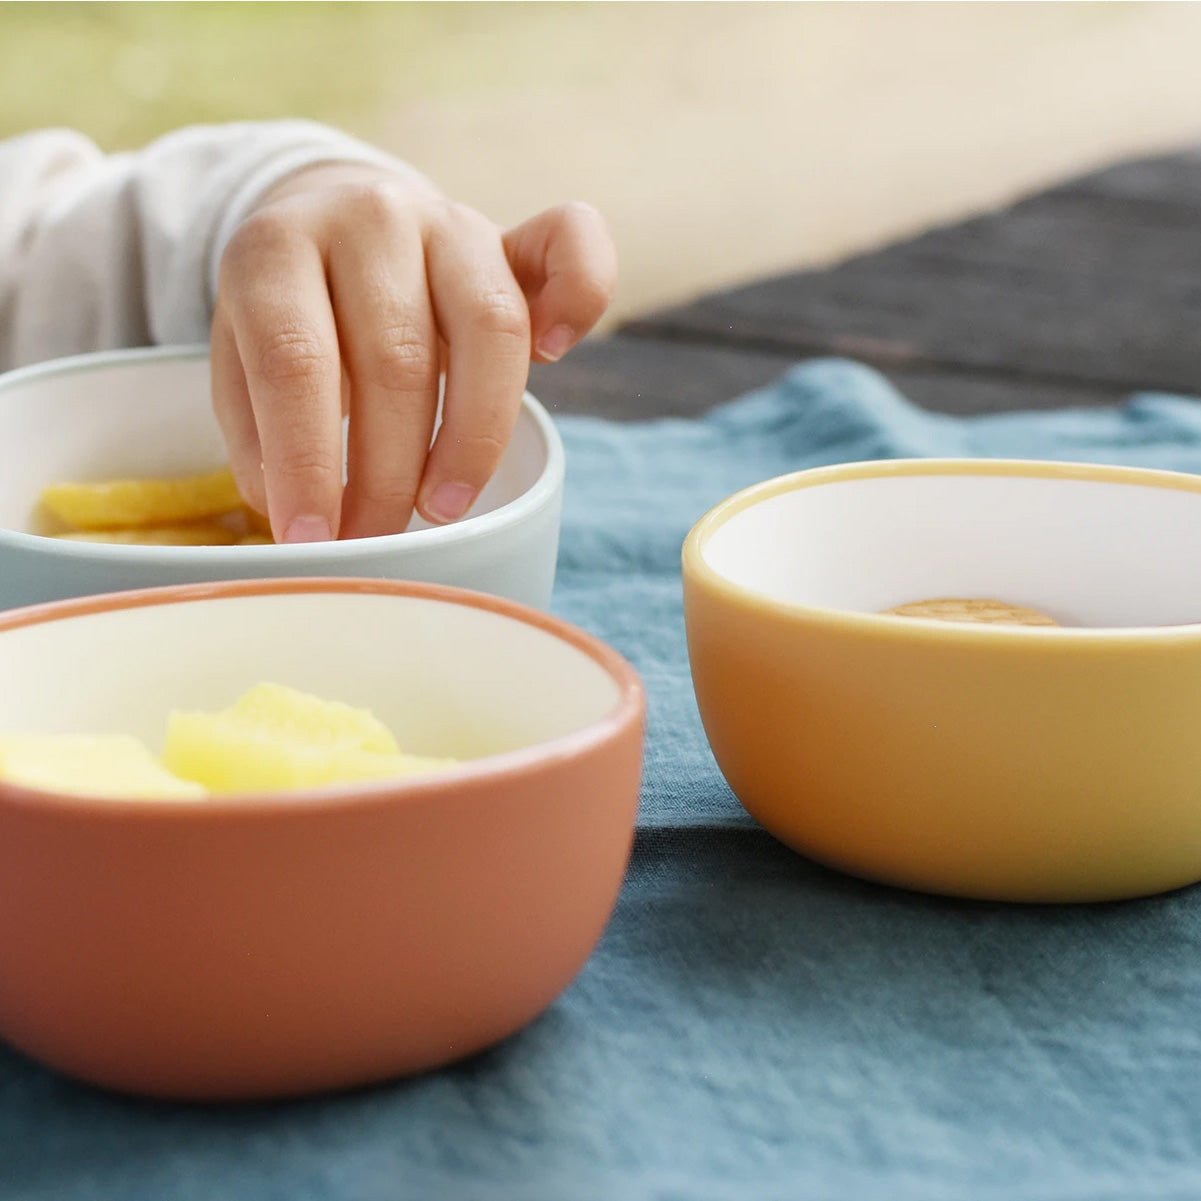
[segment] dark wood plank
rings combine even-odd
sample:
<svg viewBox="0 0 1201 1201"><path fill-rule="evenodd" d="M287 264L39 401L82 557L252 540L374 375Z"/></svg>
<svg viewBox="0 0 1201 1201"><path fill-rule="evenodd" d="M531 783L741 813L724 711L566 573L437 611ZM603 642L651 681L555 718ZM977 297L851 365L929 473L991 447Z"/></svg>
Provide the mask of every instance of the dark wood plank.
<svg viewBox="0 0 1201 1201"><path fill-rule="evenodd" d="M1012 209L932 232L910 242L852 260L832 270L791 274L713 296L633 322L622 330L628 336L739 348L780 355L846 354L889 369L965 375L1110 394L1140 388L1201 392L1201 156L1190 155L1111 169L1019 204Z"/></svg>
<svg viewBox="0 0 1201 1201"><path fill-rule="evenodd" d="M589 341L560 365L534 368L530 387L556 412L589 412L619 420L692 414L766 383L800 359L829 354L852 356L880 368L913 400L933 410L960 414L1114 403L1138 388L1201 392L1201 151L1116 166L1032 196L1012 206L822 271L793 273L713 296L632 322L612 338Z"/></svg>
<svg viewBox="0 0 1201 1201"><path fill-rule="evenodd" d="M616 420L634 420L651 417L691 416L773 380L796 362L793 356L693 345L620 336L587 340L559 364L532 366L529 388L553 414L588 414Z"/></svg>
<svg viewBox="0 0 1201 1201"><path fill-rule="evenodd" d="M768 383L797 363L793 356L619 335L586 342L561 363L532 369L530 388L554 414L582 413L620 420L693 415ZM1060 408L1112 403L1123 398L1125 391L981 377L958 371L893 369L885 372L899 390L915 402L931 410L964 415L1018 409Z"/></svg>
<svg viewBox="0 0 1201 1201"><path fill-rule="evenodd" d="M929 254L987 266L1025 267L1040 272L1086 273L1139 281L1142 287L1154 287L1166 277L1185 275L1195 281L1201 261L1201 152L1122 164L1033 195L1007 208L928 233L894 249L913 255Z"/></svg>
<svg viewBox="0 0 1201 1201"><path fill-rule="evenodd" d="M997 412L1111 406L1125 401L1131 392L1128 388L1055 382L1036 379L1019 379L982 376L950 369L884 369L884 373L903 394L920 406L933 411L966 416Z"/></svg>
<svg viewBox="0 0 1201 1201"><path fill-rule="evenodd" d="M1061 198L1035 197L999 214L992 214L926 234L892 249L891 255L920 269L923 260L954 261L980 269L1020 271L1041 280L1045 290L1047 276L1088 277L1103 287L1127 289L1135 287L1152 297L1179 285L1196 286L1201 268L1201 210L1179 220L1158 220L1144 211L1115 206L1083 194Z"/></svg>
<svg viewBox="0 0 1201 1201"><path fill-rule="evenodd" d="M1190 391L1201 389L1201 269L1140 287L1116 285L1094 274L1045 271L1001 260L985 265L927 253L916 255L904 247L851 262L833 271L780 277L632 323L623 331L631 335L729 345L782 354L841 353L884 366L939 367L1073 385L1115 388L1152 387Z"/></svg>
<svg viewBox="0 0 1201 1201"><path fill-rule="evenodd" d="M846 354L884 367L945 368L1009 379L1033 379L1056 384L1115 389L1149 387L1195 392L1201 389L1201 280L1162 289L1152 298L1135 289L1112 289L1088 276L1055 279L1052 287L1034 272L996 267L985 270L957 262L907 262L903 257L877 257L872 262L854 263L826 275L783 277L742 291L709 298L686 308L626 326L626 334L741 347L782 354Z"/></svg>
<svg viewBox="0 0 1201 1201"><path fill-rule="evenodd" d="M1047 197L1070 196L1089 196L1143 203L1147 212L1157 211L1164 214L1187 211L1201 214L1201 149L1193 148L1179 153L1123 162L1067 182L1042 194Z"/></svg>

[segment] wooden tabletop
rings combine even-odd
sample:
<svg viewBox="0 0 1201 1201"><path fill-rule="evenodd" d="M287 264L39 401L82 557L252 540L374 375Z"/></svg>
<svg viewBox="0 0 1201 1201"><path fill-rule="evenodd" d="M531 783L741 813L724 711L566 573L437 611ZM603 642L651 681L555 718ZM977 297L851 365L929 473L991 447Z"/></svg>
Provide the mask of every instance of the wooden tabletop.
<svg viewBox="0 0 1201 1201"><path fill-rule="evenodd" d="M958 413L1112 403L1139 389L1201 393L1201 151L1123 164L1046 191L1010 207L846 262L835 269L787 274L646 316L577 349L562 364L534 369L530 387L555 413L584 412L620 419L694 414L772 379L798 359L835 354L878 366L907 396L930 409Z"/></svg>

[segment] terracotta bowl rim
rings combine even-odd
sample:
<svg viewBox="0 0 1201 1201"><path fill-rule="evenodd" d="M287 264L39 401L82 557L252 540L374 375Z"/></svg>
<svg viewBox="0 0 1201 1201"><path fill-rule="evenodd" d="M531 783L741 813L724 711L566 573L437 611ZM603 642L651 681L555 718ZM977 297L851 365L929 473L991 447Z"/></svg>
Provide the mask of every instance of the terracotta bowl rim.
<svg viewBox="0 0 1201 1201"><path fill-rule="evenodd" d="M474 759L429 776L263 794L232 794L192 801L83 796L28 788L0 781L0 805L127 820L138 817L202 822L232 816L269 820L371 805L434 801L490 781L534 774L582 757L644 723L645 689L637 672L621 654L596 637L562 619L508 599L454 587L416 582L334 577L299 577L192 583L61 600L0 612L0 637L10 631L107 612L218 599L272 595L350 594L422 599L488 611L541 630L578 649L603 668L618 687L618 703L603 716L580 729L522 748Z"/></svg>

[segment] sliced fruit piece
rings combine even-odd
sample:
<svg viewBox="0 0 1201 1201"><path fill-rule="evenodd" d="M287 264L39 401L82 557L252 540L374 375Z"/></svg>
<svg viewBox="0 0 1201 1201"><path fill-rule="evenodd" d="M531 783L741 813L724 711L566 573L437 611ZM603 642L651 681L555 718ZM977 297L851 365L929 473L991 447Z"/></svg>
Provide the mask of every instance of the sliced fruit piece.
<svg viewBox="0 0 1201 1201"><path fill-rule="evenodd" d="M315 787L336 783L390 778L434 771L454 765L452 760L439 760L395 753L382 753L328 739L305 743L302 733L258 723L234 710L217 713L173 713L169 720L163 760L172 773L199 782L213 793L262 792Z"/></svg>
<svg viewBox="0 0 1201 1201"><path fill-rule="evenodd" d="M334 701L329 701L299 690L273 683L262 683L251 688L238 699L230 711L240 719L275 736L315 747L337 747L354 748L381 753L397 753L399 749L391 731L369 711Z"/></svg>
<svg viewBox="0 0 1201 1201"><path fill-rule="evenodd" d="M242 508L242 501L230 470L223 469L200 475L163 479L126 479L87 483L67 482L53 484L43 491L41 501L53 515L69 526L82 530L97 530L170 524L215 517Z"/></svg>
<svg viewBox="0 0 1201 1201"><path fill-rule="evenodd" d="M54 792L115 798L195 800L206 796L206 790L197 782L182 779L166 770L143 744L133 737L121 735L60 735L28 734L0 736L0 779L27 787Z"/></svg>

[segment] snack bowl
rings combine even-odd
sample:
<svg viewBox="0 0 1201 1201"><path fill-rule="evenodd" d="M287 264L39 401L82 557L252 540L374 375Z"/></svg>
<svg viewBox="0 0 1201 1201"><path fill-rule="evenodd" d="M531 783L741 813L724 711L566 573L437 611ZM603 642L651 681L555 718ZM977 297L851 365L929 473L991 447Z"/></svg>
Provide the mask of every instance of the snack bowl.
<svg viewBox="0 0 1201 1201"><path fill-rule="evenodd" d="M315 544L248 546L146 546L68 541L49 536L55 529L38 504L43 488L55 482L179 476L203 473L223 465L227 456L211 406L208 353L206 347L163 347L84 355L0 374L0 444L10 449L0 481L0 609L119 590L228 579L319 576L373 577L431 582L491 593L541 608L548 607L554 578L564 474L563 444L547 412L527 393L511 440L494 476L465 520L434 528L417 517L402 534Z"/></svg>
<svg viewBox="0 0 1201 1201"><path fill-rule="evenodd" d="M683 555L687 636L697 701L716 761L745 808L780 839L807 856L867 878L936 893L1021 901L1095 901L1149 894L1201 881L1201 554L1201 479L1187 475L1103 466L997 461L892 461L821 468L763 482L721 502L693 528ZM894 606L932 598L993 599L1040 610L1060 627L959 624L882 614Z"/></svg>
<svg viewBox="0 0 1201 1201"><path fill-rule="evenodd" d="M280 580L188 586L74 600L0 614L0 733L129 733L157 748L170 709L219 709L248 685L267 680L372 710L412 753L464 760L443 772L384 782L182 801L70 796L0 784L0 1035L49 1067L99 1085L140 1094L201 1100L279 1097L352 1086L429 1069L497 1043L545 1010L581 969L611 913L627 864L638 801L645 699L636 674L614 651L562 621L498 598L430 585L350 580Z"/></svg>

